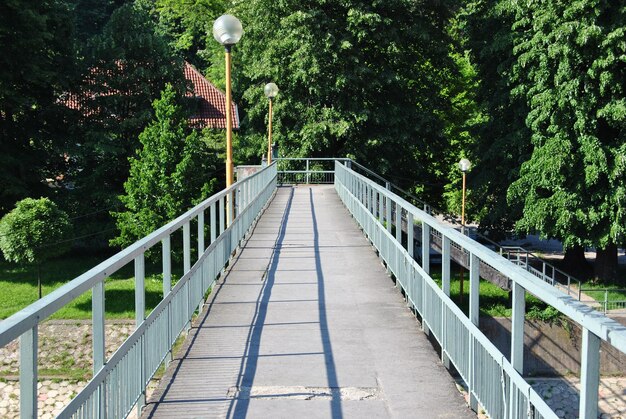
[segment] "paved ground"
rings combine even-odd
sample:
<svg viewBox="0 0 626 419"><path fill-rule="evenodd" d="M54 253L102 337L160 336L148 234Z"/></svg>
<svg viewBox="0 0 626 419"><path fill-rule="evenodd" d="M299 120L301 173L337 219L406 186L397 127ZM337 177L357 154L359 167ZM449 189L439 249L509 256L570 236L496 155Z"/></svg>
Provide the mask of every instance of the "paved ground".
<svg viewBox="0 0 626 419"><path fill-rule="evenodd" d="M332 187L281 188L221 284L216 287L206 311L190 335L184 357L173 362L144 412L144 417L327 418L384 418L393 417L464 418L475 417L455 387L454 381L443 367L370 246L348 214Z"/></svg>

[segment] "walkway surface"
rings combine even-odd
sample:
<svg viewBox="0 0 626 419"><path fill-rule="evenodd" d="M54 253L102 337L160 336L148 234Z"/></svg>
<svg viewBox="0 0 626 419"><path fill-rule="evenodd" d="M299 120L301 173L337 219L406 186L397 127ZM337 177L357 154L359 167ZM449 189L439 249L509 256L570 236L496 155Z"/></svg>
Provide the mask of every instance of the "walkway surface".
<svg viewBox="0 0 626 419"><path fill-rule="evenodd" d="M331 186L281 188L224 277L215 288L207 307L194 326L184 346L182 358L174 360L147 404L143 417L166 418L269 418L475 418L457 390L453 379L445 369L366 239L361 233Z"/></svg>

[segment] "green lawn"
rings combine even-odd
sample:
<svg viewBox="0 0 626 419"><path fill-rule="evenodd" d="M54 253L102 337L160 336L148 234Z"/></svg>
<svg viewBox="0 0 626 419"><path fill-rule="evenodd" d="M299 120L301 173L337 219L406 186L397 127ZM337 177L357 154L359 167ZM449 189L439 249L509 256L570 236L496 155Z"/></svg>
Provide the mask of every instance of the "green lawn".
<svg viewBox="0 0 626 419"><path fill-rule="evenodd" d="M36 272L34 268L27 268L1 261L0 269L0 319L6 318L37 300ZM107 319L115 319L134 318L134 268L132 263L123 268L105 281L105 303L106 315ZM46 295L106 259L108 255L100 256L69 256L50 261L43 265L41 270L43 295ZM146 263L146 313L150 312L162 298L162 284L160 271L160 263L156 264ZM76 299L53 315L52 318L63 319L91 319L91 292L89 291ZM181 273L173 267L177 275Z"/></svg>
<svg viewBox="0 0 626 419"><path fill-rule="evenodd" d="M480 292L479 303L480 311L480 315L494 317L511 317L511 304L509 300L509 293L495 285L481 278L479 286ZM543 302L537 298L527 293L526 296L526 317L530 319L534 319L550 321L558 316L558 311ZM464 275L463 300L460 299L460 287L459 270L451 272L450 297L466 314L469 312L469 275L466 269ZM441 274L435 271L431 273L435 281L441 287Z"/></svg>
<svg viewBox="0 0 626 419"><path fill-rule="evenodd" d="M616 285L610 285L598 284L586 283L582 286L583 292L596 300L596 301L601 302L605 302L605 289L608 289L608 301L626 301L626 292L623 287ZM589 291L589 289L598 289L598 291Z"/></svg>

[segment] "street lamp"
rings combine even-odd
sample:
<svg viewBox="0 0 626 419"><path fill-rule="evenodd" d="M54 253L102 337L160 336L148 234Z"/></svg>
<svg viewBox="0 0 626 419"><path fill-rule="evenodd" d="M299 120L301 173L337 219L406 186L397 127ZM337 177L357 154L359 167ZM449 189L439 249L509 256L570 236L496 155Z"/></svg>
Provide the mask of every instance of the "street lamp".
<svg viewBox="0 0 626 419"><path fill-rule="evenodd" d="M459 161L458 166L462 174L462 214L461 223L462 232L464 235L465 223L465 207L466 185L466 172L471 169L471 163L468 159L464 158Z"/></svg>
<svg viewBox="0 0 626 419"><path fill-rule="evenodd" d="M269 99L269 114L268 137L268 151L267 164L271 166L272 158L272 114L273 116L272 109L272 100L277 94L279 89L275 83L271 82L266 84L264 88L264 92L265 96Z"/></svg>
<svg viewBox="0 0 626 419"><path fill-rule="evenodd" d="M462 234L465 234L465 206L466 184L466 174L471 168L471 163L468 159L464 158L459 161L458 165L459 169L462 173L462 199L461 230ZM461 263L460 270L460 301L463 302L463 291L464 285L463 270L463 266Z"/></svg>
<svg viewBox="0 0 626 419"><path fill-rule="evenodd" d="M232 155L232 103L231 90L231 47L238 42L243 34L243 30L241 22L235 17L229 14L225 14L216 19L213 25L213 35L216 40L225 47L225 66L226 88L226 188L230 187L234 183ZM229 193L227 205L227 226L231 225L232 215L232 204Z"/></svg>

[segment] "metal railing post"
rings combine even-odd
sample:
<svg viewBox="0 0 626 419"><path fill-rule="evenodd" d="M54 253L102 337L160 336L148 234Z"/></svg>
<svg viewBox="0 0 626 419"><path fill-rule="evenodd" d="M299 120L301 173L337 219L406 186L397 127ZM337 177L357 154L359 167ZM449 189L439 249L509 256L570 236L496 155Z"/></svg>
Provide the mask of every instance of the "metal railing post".
<svg viewBox="0 0 626 419"><path fill-rule="evenodd" d="M105 362L105 298L104 279L92 287L92 335L93 357L93 372L94 374L101 369Z"/></svg>
<svg viewBox="0 0 626 419"><path fill-rule="evenodd" d="M205 245L204 228L204 210L198 214L197 223L198 221L197 230L198 235L197 239L198 241L198 250L197 259L199 260L204 253L205 249L206 249Z"/></svg>
<svg viewBox="0 0 626 419"><path fill-rule="evenodd" d="M442 236L442 291L448 296L450 296L450 280L451 256L450 252L451 246L450 239L446 236Z"/></svg>
<svg viewBox="0 0 626 419"><path fill-rule="evenodd" d="M190 270L191 266L191 254L190 231L190 225L187 221L183 226L183 261L184 269L183 273L186 274Z"/></svg>
<svg viewBox="0 0 626 419"><path fill-rule="evenodd" d="M514 283L512 293L512 319L511 342L511 364L522 376L523 372L524 337L525 311L525 289L517 283Z"/></svg>
<svg viewBox="0 0 626 419"><path fill-rule="evenodd" d="M19 341L20 353L19 374L20 382L20 418L37 418L37 413L38 393L37 389L38 375L37 367L38 347L38 326L37 325L22 334Z"/></svg>
<svg viewBox="0 0 626 419"><path fill-rule="evenodd" d="M407 212L407 250L411 258L414 258L414 222L413 215L411 212Z"/></svg>
<svg viewBox="0 0 626 419"><path fill-rule="evenodd" d="M216 212L216 204L215 202L211 204L210 209L210 243L213 243L216 239L217 233Z"/></svg>
<svg viewBox="0 0 626 419"><path fill-rule="evenodd" d="M306 159L306 184L309 184L310 182L310 174L309 170L310 168L309 159Z"/></svg>
<svg viewBox="0 0 626 419"><path fill-rule="evenodd" d="M136 328L144 321L145 317L145 255L142 253L135 258L134 266L135 270L135 318ZM145 379L143 361L145 354L145 346L142 345L141 356L142 361L139 366L139 376L141 380L142 392L136 404L137 410L137 416L140 417L142 409L145 405Z"/></svg>
<svg viewBox="0 0 626 419"><path fill-rule="evenodd" d="M391 210L391 199L388 195L386 196L385 197L385 211L386 227L387 231L391 233L392 229ZM385 187L387 191L390 191L390 185L387 181Z"/></svg>
<svg viewBox="0 0 626 419"><path fill-rule="evenodd" d="M598 417L598 401L599 379L600 359L599 355L600 351L600 338L594 334L585 327L583 327L581 362L581 384L579 413L581 418L589 419Z"/></svg>
<svg viewBox="0 0 626 419"><path fill-rule="evenodd" d="M396 202L395 207L395 226L396 224L395 236L397 241L401 246L402 244L402 207L398 204Z"/></svg>
<svg viewBox="0 0 626 419"><path fill-rule="evenodd" d="M426 222L422 222L422 268L428 275L430 272L430 226Z"/></svg>
<svg viewBox="0 0 626 419"><path fill-rule="evenodd" d="M171 239L169 235L161 239L162 249L162 271L163 281L162 288L164 297L168 295L171 291ZM168 306L167 337L168 345L172 344L171 340L172 334L171 311L170 305ZM166 367L172 361L173 355L170 347L170 349L166 357Z"/></svg>
<svg viewBox="0 0 626 419"><path fill-rule="evenodd" d="M479 325L479 288L480 276L479 265L480 261L478 257L471 253L470 254L470 265L469 269L470 273L469 308L469 318L471 322L477 326Z"/></svg>

